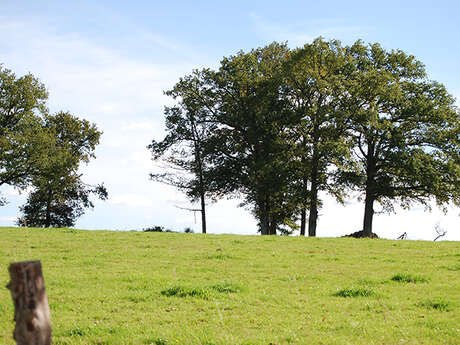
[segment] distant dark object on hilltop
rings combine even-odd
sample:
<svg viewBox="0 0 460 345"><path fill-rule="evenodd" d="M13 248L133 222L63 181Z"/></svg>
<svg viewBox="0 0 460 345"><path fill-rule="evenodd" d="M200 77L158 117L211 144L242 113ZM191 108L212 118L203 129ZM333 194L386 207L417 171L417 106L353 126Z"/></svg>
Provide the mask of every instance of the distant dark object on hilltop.
<svg viewBox="0 0 460 345"><path fill-rule="evenodd" d="M348 235L342 236L343 237L363 238L379 238L377 234L372 232L369 237L366 235L363 230L361 230Z"/></svg>

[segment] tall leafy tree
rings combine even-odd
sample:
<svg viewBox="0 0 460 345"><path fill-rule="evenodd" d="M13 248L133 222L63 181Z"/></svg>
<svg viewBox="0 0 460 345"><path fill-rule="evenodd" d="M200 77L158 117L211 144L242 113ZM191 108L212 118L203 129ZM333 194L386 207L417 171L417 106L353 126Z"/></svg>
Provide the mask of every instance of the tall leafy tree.
<svg viewBox="0 0 460 345"><path fill-rule="evenodd" d="M173 89L165 93L177 101L175 106L165 108L167 136L161 141L153 141L148 147L152 154L154 160L162 160L166 165L167 172L153 173L149 176L154 180L171 185L186 193L192 202L199 201L202 227L202 233L207 233L206 212L206 200L216 198L221 192L214 187L209 168L209 158L211 147L208 140L217 126L211 121L214 104L213 91L209 88L208 79L211 71L205 70L201 71L194 71L193 74L180 79Z"/></svg>
<svg viewBox="0 0 460 345"><path fill-rule="evenodd" d="M415 57L398 50L386 51L378 44L366 45L359 41L347 49L347 55L353 59L354 69L352 76L347 81L347 92L354 101L349 107L353 120L349 134L356 146L354 152L357 170L344 174L345 179L364 194L365 209L364 213L363 230L366 236L371 236L375 202L380 203L385 210L391 211L395 202L408 208L414 201L429 206L432 199L441 206L451 202L460 204L460 147L459 143L460 123L459 113L454 104L454 99L441 84L427 79L424 67Z"/></svg>
<svg viewBox="0 0 460 345"><path fill-rule="evenodd" d="M345 109L347 105L347 96L344 92L344 83L349 72L349 62L339 41L326 42L322 38L318 38L312 43L293 51L289 59L285 64L283 75L285 79L284 85L287 98L298 117L298 124L294 129L293 138L296 142L297 171L298 175L297 183L301 208L301 222L300 233L304 236L306 225L306 211L309 209L308 236L316 236L318 210L321 203L318 197L318 191L325 190L335 195L340 202L343 196L343 189L331 179L333 170L331 166L334 162L338 167L342 164L349 151L345 134L347 119Z"/></svg>
<svg viewBox="0 0 460 345"><path fill-rule="evenodd" d="M292 224L296 205L290 197L292 191L290 182L292 170L288 168L292 151L290 140L287 140L287 129L295 124L295 118L286 105L286 101L282 96L282 65L289 55L289 50L286 45L274 43L265 47L253 50L247 53L241 52L236 55L222 60L220 67L213 77L217 108L213 119L219 125L214 133L216 153L214 161L215 178L225 178L225 183L230 191L236 192L243 196L246 204L252 206L252 210L258 221L261 235L274 234L285 225Z"/></svg>
<svg viewBox="0 0 460 345"><path fill-rule="evenodd" d="M45 103L48 96L45 86L36 78L31 73L18 78L12 71L0 66L0 186L7 184L21 189L27 186L37 163L44 152L43 143L46 139L41 127L40 115L46 111ZM0 204L5 201L1 199Z"/></svg>
<svg viewBox="0 0 460 345"><path fill-rule="evenodd" d="M95 125L65 112L60 112L55 115L46 115L43 121L42 128L48 140L46 154L42 155L39 163L31 178L32 191L29 196L25 205L21 207L22 216L18 220L19 225L43 227L54 227L73 226L77 218L83 214L85 209L94 207L89 195L94 194L103 200L107 199L107 191L102 184L94 186L86 184L82 181L82 176L78 171L81 163L88 163L90 159L95 157L94 150L99 141L101 133Z"/></svg>

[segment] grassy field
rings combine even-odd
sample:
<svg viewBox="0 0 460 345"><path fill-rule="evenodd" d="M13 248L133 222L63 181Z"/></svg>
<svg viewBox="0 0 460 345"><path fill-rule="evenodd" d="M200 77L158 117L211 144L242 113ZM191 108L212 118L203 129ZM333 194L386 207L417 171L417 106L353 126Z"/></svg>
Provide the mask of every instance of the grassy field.
<svg viewBox="0 0 460 345"><path fill-rule="evenodd" d="M126 232L0 228L0 344L13 344L13 307L9 292L5 287L9 280L8 265L12 262L35 259L41 259L51 309L54 344L149 344L160 345L183 344L263 344L460 344L460 242L439 242L309 238Z"/></svg>

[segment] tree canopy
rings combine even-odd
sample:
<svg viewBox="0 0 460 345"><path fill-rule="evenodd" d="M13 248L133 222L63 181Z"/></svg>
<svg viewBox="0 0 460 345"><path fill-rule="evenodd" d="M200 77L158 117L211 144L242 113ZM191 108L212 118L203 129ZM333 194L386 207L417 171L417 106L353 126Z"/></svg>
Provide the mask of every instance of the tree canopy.
<svg viewBox="0 0 460 345"><path fill-rule="evenodd" d="M256 216L261 234L292 232L300 218L301 235L305 233L307 209L309 213L309 236L315 236L319 209L322 205L317 193L327 191L343 202L349 190L361 190L365 203L363 228L367 236L371 235L375 201L391 211L395 202L407 208L415 201L429 206L432 199L441 206L451 202L459 205L459 114L452 97L441 84L428 80L423 65L412 56L398 50L387 51L377 44L367 45L360 41L350 46L342 46L339 41L325 41L320 38L301 48L291 50L284 44L273 43L265 47L224 58L216 70L206 69L183 78L169 95L180 100L180 106L166 109L168 137L150 147L163 155L162 147L175 147L168 159L192 174L194 178L186 183L175 183L180 188L184 187L189 195L197 195L196 181L201 181L200 189L227 196L239 195ZM199 123L205 130L190 136L194 123ZM188 151L184 149L184 138L191 144ZM197 174L197 152L201 173Z"/></svg>
<svg viewBox="0 0 460 345"><path fill-rule="evenodd" d="M395 201L407 208L415 201L428 206L433 199L440 206L451 202L460 205L460 151L459 138L460 128L459 113L455 106L455 101L443 85L427 79L423 64L410 55L398 50L387 52L378 44L366 45L359 41L347 49L347 54L352 57L354 66L353 74L347 81L347 90L353 101L349 109L352 121L348 134L354 143L354 153L357 170L346 175L346 179L351 185L364 193L365 209L363 229L367 236L371 234L374 211L374 202L379 202L385 210L392 211Z"/></svg>
<svg viewBox="0 0 460 345"><path fill-rule="evenodd" d="M36 78L30 74L17 78L13 72L0 65L0 186L7 184L22 189L27 186L44 149L43 143L46 139L42 130L39 115L46 111L45 105L48 95L45 86ZM0 199L0 204L5 201L4 199Z"/></svg>
<svg viewBox="0 0 460 345"><path fill-rule="evenodd" d="M60 112L54 115L50 115L46 106L48 94L44 85L30 73L19 78L11 71L0 65L0 185L9 185L21 190L31 186L32 191L29 195L27 202L21 209L23 215L18 221L19 225L42 226L73 226L76 218L82 214L84 209L93 205L89 198L90 194L96 194L103 199L107 198L107 191L103 185L90 186L82 182L81 175L78 171L81 162L88 163L93 156L101 134L94 125L85 120L81 120L68 113ZM7 201L0 198L0 205Z"/></svg>
<svg viewBox="0 0 460 345"><path fill-rule="evenodd" d="M165 108L167 135L162 141L153 140L148 147L154 160L160 160L164 163L162 172L149 174L152 180L171 185L186 193L193 203L199 200L202 224L202 233L206 233L206 200L216 198L221 192L215 188L213 181L210 177L209 160L211 149L209 139L217 126L211 121L212 107L208 102L210 98L208 92L207 85L208 71L196 71L191 75L182 78L172 89L164 93L177 101L175 106Z"/></svg>
<svg viewBox="0 0 460 345"><path fill-rule="evenodd" d="M31 179L32 191L29 195L26 204L21 207L22 215L16 222L20 225L40 227L69 227L74 225L77 218L83 214L85 208L93 208L94 204L90 199L91 193L96 195L104 201L108 196L106 188L101 184L93 186L84 183L78 170L81 162L89 162L89 159L94 157L94 150L99 141L101 133L96 126L85 120L81 120L67 112L60 112L54 115L45 115L43 127L47 132L51 142L45 155L42 155L38 169Z"/></svg>

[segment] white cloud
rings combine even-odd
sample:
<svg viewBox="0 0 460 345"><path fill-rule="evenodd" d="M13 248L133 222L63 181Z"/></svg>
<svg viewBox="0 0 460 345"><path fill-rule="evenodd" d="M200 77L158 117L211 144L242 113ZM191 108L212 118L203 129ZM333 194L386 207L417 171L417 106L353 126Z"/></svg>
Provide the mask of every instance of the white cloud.
<svg viewBox="0 0 460 345"><path fill-rule="evenodd" d="M152 132L159 129L157 128L159 127L157 122L151 119L150 120L146 119L144 120L126 122L122 128L123 130L127 132L132 131L138 131L136 132L145 131Z"/></svg>
<svg viewBox="0 0 460 345"><path fill-rule="evenodd" d="M0 61L4 62L5 66L24 73L30 71L41 78L50 91L49 104L54 111L64 108L96 121L101 121L101 117L109 121L113 117L132 119L143 113L153 116L162 111L163 105L171 101L163 94L163 90L170 88L182 75L191 71L196 65L191 61L184 61L180 64L172 64L167 61L147 61L125 56L122 52L97 45L87 38L73 33L57 33L32 21L28 24L2 18L0 29L4 34L0 39L0 43L8 48L0 50Z"/></svg>
<svg viewBox="0 0 460 345"><path fill-rule="evenodd" d="M153 204L152 199L149 198L142 195L130 194L125 194L123 195L115 195L112 197L110 197L108 202L114 205L119 205L123 206L136 207L152 206Z"/></svg>
<svg viewBox="0 0 460 345"><path fill-rule="evenodd" d="M0 222L13 223L17 220L17 217L15 216L0 216Z"/></svg>

